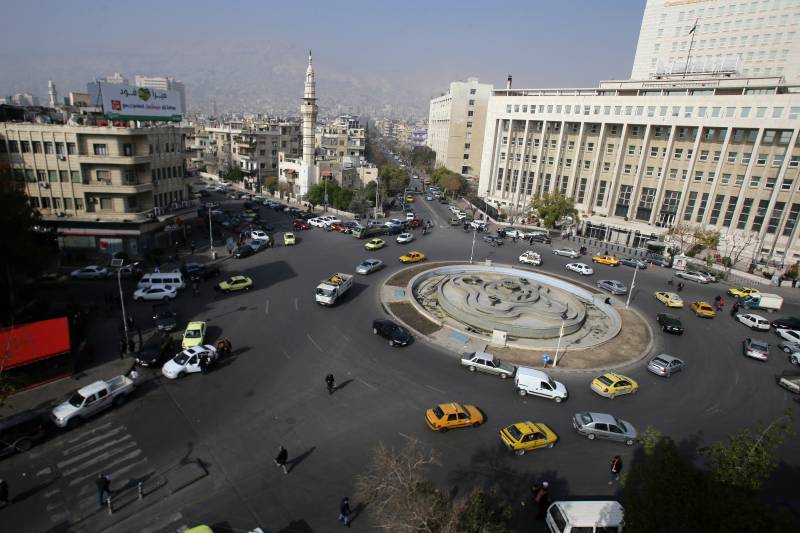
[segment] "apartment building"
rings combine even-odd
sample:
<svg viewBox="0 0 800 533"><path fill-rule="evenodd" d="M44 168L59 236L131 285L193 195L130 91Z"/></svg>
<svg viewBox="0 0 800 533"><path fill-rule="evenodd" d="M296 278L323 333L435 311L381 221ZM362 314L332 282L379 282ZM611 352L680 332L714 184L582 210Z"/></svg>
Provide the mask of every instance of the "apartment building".
<svg viewBox="0 0 800 533"><path fill-rule="evenodd" d="M164 227L176 224L176 218L186 220L196 217L196 205L190 198L186 182L185 139L188 129L165 124L133 128L132 122L111 123L84 115L79 121L64 124L9 121L0 123L0 163L8 164L14 177L46 224L56 229L61 248L114 252L123 251L136 258L154 247L165 247L170 243Z"/></svg>
<svg viewBox="0 0 800 533"><path fill-rule="evenodd" d="M231 121L219 127L203 127L195 133L201 137L190 146L198 145L203 148L205 155L202 159L210 173L219 173L236 166L254 181L260 173L262 178L268 176L277 176L280 151L297 157L301 152L302 137L299 123L280 121ZM207 146L203 147L203 137L207 137Z"/></svg>
<svg viewBox="0 0 800 533"><path fill-rule="evenodd" d="M724 243L749 242L745 256L758 261L795 262L800 256L797 235L797 219L800 212L800 148L797 141L800 128L800 86L785 85L780 78L732 78L700 76L647 81L609 81L589 89L495 90L489 102L478 193L503 211L523 211L535 194L545 191L560 192L574 199L591 236L636 246L677 226L700 226L721 231Z"/></svg>
<svg viewBox="0 0 800 533"><path fill-rule="evenodd" d="M316 126L316 144L317 154L327 158L338 158L344 163L348 163L353 166L359 166L363 160L366 146L366 130L362 127L358 118L348 115L342 115L333 120L330 124Z"/></svg>
<svg viewBox="0 0 800 533"><path fill-rule="evenodd" d="M782 77L789 83L800 83L800 2L792 0L745 0L741 1L719 0L678 1L674 0L648 0L644 12L631 78L643 80L661 74L689 72L734 72L749 77L772 76Z"/></svg>
<svg viewBox="0 0 800 533"><path fill-rule="evenodd" d="M451 82L448 92L430 100L427 139L427 145L436 152L436 165L445 167L454 172L469 176L475 176L480 172L487 107L493 86L489 84L481 84L477 78L469 78L465 81Z"/></svg>

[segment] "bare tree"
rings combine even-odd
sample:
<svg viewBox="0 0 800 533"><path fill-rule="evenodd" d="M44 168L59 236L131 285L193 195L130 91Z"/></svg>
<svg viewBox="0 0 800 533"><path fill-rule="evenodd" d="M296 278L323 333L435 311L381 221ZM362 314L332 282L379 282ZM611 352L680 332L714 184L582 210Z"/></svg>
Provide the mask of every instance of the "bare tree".
<svg viewBox="0 0 800 533"><path fill-rule="evenodd" d="M734 232L732 231L725 235L725 239L720 239L720 244L721 260L728 272L740 261L744 252L756 243L757 239L757 235L752 232ZM729 257L729 261L725 259Z"/></svg>
<svg viewBox="0 0 800 533"><path fill-rule="evenodd" d="M385 447L381 442L374 451L366 472L356 479L356 497L369 503L374 526L379 529L395 532L406 533L439 531L449 521L450 503L449 497L424 478L424 471L432 465L439 465L438 456L431 450L424 448L418 441L412 441L400 450Z"/></svg>

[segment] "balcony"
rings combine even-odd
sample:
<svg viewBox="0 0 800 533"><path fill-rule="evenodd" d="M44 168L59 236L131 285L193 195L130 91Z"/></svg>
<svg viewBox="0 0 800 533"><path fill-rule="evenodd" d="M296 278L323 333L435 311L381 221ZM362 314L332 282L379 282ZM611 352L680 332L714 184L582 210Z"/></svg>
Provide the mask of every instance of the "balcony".
<svg viewBox="0 0 800 533"><path fill-rule="evenodd" d="M100 193L135 194L153 191L153 182L131 182L125 181L120 183L116 183L110 180L106 181L104 180L100 181L96 180L82 185L83 192Z"/></svg>
<svg viewBox="0 0 800 533"><path fill-rule="evenodd" d="M80 163L93 164L103 164L130 165L147 163L151 162L151 155L139 155L127 156L119 155L115 156L107 155L83 154L78 156Z"/></svg>

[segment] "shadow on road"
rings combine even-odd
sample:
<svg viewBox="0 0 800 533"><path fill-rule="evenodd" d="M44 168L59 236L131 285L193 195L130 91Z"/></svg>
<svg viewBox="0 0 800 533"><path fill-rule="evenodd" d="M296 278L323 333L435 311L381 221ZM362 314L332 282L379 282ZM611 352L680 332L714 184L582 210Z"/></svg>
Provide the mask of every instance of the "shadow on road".
<svg viewBox="0 0 800 533"><path fill-rule="evenodd" d="M340 390L344 388L353 381L355 380L351 379L348 379L335 386L334 391L334 392L338 392Z"/></svg>
<svg viewBox="0 0 800 533"><path fill-rule="evenodd" d="M278 533L313 533L313 529L310 526L305 520L299 519L301 520L293 520L285 527L278 530Z"/></svg>
<svg viewBox="0 0 800 533"><path fill-rule="evenodd" d="M289 473L293 472L295 468L313 453L317 446L312 446L311 448L299 455L286 462L290 466Z"/></svg>

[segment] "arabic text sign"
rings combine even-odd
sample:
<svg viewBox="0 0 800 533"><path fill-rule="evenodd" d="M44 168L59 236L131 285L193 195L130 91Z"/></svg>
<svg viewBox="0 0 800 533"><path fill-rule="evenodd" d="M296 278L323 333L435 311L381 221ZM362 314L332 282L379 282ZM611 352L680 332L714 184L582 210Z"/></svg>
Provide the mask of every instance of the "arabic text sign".
<svg viewBox="0 0 800 533"><path fill-rule="evenodd" d="M180 97L178 92L135 86L100 82L100 90L102 97L102 105L105 116L110 119L155 120L180 120L183 111L180 104Z"/></svg>

